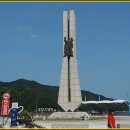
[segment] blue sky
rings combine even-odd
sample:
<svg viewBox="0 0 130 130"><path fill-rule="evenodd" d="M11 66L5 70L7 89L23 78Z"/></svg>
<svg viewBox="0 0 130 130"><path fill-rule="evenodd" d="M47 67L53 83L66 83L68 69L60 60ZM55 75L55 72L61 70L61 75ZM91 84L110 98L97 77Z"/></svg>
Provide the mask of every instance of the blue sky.
<svg viewBox="0 0 130 130"><path fill-rule="evenodd" d="M0 60L1 58L0 67L0 81L8 82L16 80L22 78L30 80L34 80L38 82L43 84L54 85L59 85L61 72L62 54L62 49L63 45L62 40L62 14L64 10L74 10L76 17L77 50L77 55L78 67L81 89L89 91L109 97L114 98L122 99L126 99L130 92L130 3L100 3L102 2L96 3L73 3L62 2L52 3L39 3L36 2L32 3L0 3Z"/></svg>

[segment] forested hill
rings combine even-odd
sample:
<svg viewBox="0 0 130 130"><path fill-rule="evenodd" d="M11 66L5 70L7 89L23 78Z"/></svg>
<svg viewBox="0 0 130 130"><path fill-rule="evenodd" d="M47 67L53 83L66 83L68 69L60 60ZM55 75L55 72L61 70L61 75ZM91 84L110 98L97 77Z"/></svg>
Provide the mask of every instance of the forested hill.
<svg viewBox="0 0 130 130"><path fill-rule="evenodd" d="M24 106L24 109L30 111L34 111L36 107L36 104L40 109L40 107L53 108L59 109L59 107L57 103L58 96L58 92L59 88L60 87L56 86L45 85L38 83L37 82L24 79L18 79L18 80L10 82L0 82L0 98L2 101L2 94L5 92L9 92L11 95L11 102L18 102L20 106L21 105ZM89 100L98 100L99 96L98 94L95 94L91 92L82 90L81 92L82 94L82 100L84 100L86 95L86 99ZM105 97L101 95L100 94L100 99L103 100L110 100L110 99ZM1 106L1 102L0 100L0 104ZM83 108L84 107L80 108L83 109Z"/></svg>

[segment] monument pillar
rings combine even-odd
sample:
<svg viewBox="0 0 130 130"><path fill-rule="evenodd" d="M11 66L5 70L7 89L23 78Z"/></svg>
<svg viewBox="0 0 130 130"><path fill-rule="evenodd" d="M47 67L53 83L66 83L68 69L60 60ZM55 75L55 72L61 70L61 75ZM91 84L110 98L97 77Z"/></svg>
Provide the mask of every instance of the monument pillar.
<svg viewBox="0 0 130 130"><path fill-rule="evenodd" d="M63 59L62 64L61 77L59 91L58 100L58 104L62 107L64 111L72 111L72 112L79 107L82 102L81 92L80 88L80 84L78 74L77 64L76 57L76 31L75 14L73 10L71 10L69 14L65 10L63 13Z"/></svg>

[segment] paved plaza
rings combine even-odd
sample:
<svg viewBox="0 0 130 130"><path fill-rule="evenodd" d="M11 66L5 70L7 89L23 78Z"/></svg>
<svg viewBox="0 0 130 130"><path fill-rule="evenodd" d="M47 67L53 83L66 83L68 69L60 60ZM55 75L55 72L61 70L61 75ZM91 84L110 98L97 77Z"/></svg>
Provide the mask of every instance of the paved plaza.
<svg viewBox="0 0 130 130"><path fill-rule="evenodd" d="M47 128L107 128L107 118L100 120L63 120L59 121L61 120L45 121L47 120L43 121L35 121L35 123L36 123ZM121 128L130 128L130 116L115 116L116 121L116 125Z"/></svg>

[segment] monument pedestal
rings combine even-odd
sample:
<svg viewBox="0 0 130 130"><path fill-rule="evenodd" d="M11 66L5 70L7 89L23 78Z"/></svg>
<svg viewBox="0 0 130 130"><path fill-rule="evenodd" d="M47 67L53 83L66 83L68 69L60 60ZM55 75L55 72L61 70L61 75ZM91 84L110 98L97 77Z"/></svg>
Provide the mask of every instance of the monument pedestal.
<svg viewBox="0 0 130 130"><path fill-rule="evenodd" d="M91 116L86 112L55 112L53 113L47 118L52 119L83 119L83 117L87 119L88 118Z"/></svg>

